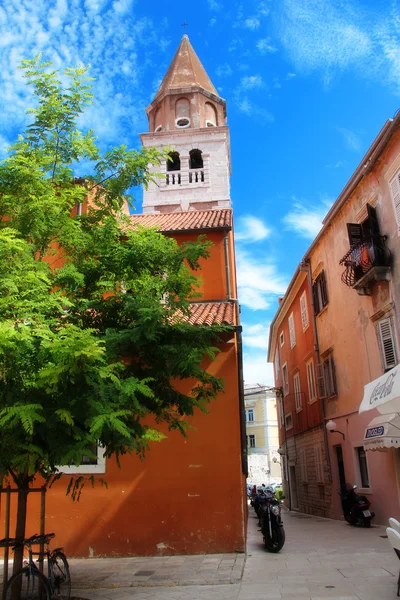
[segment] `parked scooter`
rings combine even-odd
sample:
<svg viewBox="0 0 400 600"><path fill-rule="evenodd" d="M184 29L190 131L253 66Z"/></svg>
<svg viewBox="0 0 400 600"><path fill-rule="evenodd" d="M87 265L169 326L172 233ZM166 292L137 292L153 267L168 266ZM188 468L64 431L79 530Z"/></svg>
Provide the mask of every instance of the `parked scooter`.
<svg viewBox="0 0 400 600"><path fill-rule="evenodd" d="M365 527L370 527L372 519L375 517L375 513L370 511L370 503L367 497L356 493L358 486L354 485L353 487L339 493L341 500L344 517L347 522L352 525L361 525Z"/></svg>
<svg viewBox="0 0 400 600"><path fill-rule="evenodd" d="M281 517L281 503L277 499L273 490L268 490L264 493L264 497L259 499L258 508L257 513L259 517L262 532L264 539L264 546L267 551L275 553L279 552L282 548L285 542L285 533Z"/></svg>

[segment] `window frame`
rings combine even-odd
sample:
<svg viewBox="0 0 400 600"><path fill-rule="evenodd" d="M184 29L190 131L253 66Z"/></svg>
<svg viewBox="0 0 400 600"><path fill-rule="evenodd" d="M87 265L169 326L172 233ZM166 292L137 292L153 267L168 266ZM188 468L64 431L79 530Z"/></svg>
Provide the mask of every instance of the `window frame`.
<svg viewBox="0 0 400 600"><path fill-rule="evenodd" d="M250 423L254 422L254 409L252 408L247 408L249 409L245 409L246 417L246 423ZM250 418L250 412L252 416L251 420Z"/></svg>
<svg viewBox="0 0 400 600"><path fill-rule="evenodd" d="M255 448L256 446L256 435L254 434L248 434L248 448Z"/></svg>
<svg viewBox="0 0 400 600"><path fill-rule="evenodd" d="M58 471L64 474L75 474L79 473L84 474L102 474L106 473L106 458L104 455L104 447L97 445L97 464L82 464L79 466L72 465L68 466L57 466Z"/></svg>
<svg viewBox="0 0 400 600"><path fill-rule="evenodd" d="M302 326L303 334L308 328L310 323L309 322L309 317L307 303L307 295L306 290L304 290L300 297L299 301L300 303L300 309Z"/></svg>
<svg viewBox="0 0 400 600"><path fill-rule="evenodd" d="M396 345L395 332L392 321L392 317L388 317L379 320L376 324L377 335L381 358L382 367L384 372L385 372L397 365L398 361L397 349ZM389 339L391 343L391 351L393 355L393 362L389 362L387 359L386 350L388 349L386 343ZM386 334L382 330L384 325L388 326ZM386 336L388 332L390 336ZM386 337L384 340L384 334Z"/></svg>
<svg viewBox="0 0 400 600"><path fill-rule="evenodd" d="M323 369L323 373L325 385L325 397L329 399L338 396L338 389L335 364L332 352L324 358L322 363Z"/></svg>
<svg viewBox="0 0 400 600"><path fill-rule="evenodd" d="M284 396L288 396L290 389L289 381L289 377L287 363L285 362L282 366L282 372L283 392Z"/></svg>
<svg viewBox="0 0 400 600"><path fill-rule="evenodd" d="M289 412L285 414L285 420L284 424L285 426L285 430L288 431L288 430L293 429L293 419L292 412ZM288 426L287 421L288 418L290 418L290 426Z"/></svg>
<svg viewBox="0 0 400 600"><path fill-rule="evenodd" d="M318 400L317 392L316 377L314 363L314 359L312 358L306 362L306 369L308 386L309 398L309 404L312 404ZM310 384L310 371L309 367L311 367L312 380L313 386L314 395L312 395L311 390L312 386Z"/></svg>
<svg viewBox="0 0 400 600"><path fill-rule="evenodd" d="M329 301L329 297L327 291L327 282L325 272L323 269L317 276L314 281L312 288L313 295L314 311L315 315L318 315L328 305Z"/></svg>
<svg viewBox="0 0 400 600"><path fill-rule="evenodd" d="M301 385L300 372L296 371L293 376L293 386L295 398L295 402L296 412L299 412L303 410L303 407L301 393Z"/></svg>
<svg viewBox="0 0 400 600"><path fill-rule="evenodd" d="M295 326L294 315L293 311L292 311L288 318L289 338L290 344L290 348L293 349L296 344L296 337Z"/></svg>
<svg viewBox="0 0 400 600"><path fill-rule="evenodd" d="M368 464L367 453L363 446L362 445L354 447L358 476L359 486L361 489L370 490L371 488L370 478ZM362 462L360 454L364 454L363 458L363 462L365 469L362 468ZM366 479L363 477L366 476Z"/></svg>
<svg viewBox="0 0 400 600"><path fill-rule="evenodd" d="M280 343L281 348L284 344L285 343L284 338L284 331L281 331L279 336L280 342Z"/></svg>

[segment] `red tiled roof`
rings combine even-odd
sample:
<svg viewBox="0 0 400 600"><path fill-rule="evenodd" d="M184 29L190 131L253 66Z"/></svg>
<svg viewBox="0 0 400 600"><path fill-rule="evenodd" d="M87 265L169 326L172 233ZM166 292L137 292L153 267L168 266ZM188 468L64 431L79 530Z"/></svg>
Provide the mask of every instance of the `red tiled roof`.
<svg viewBox="0 0 400 600"><path fill-rule="evenodd" d="M215 209L217 210L193 211L185 211L172 213L131 215L131 222L133 226L138 225L145 227L155 227L160 231L166 232L170 231L216 229L231 229L232 225L232 209Z"/></svg>
<svg viewBox="0 0 400 600"><path fill-rule="evenodd" d="M190 306L191 317L184 316L184 320L185 320L194 325L207 325L220 324L235 325L235 307L233 303L227 302L212 302L208 303L192 303Z"/></svg>

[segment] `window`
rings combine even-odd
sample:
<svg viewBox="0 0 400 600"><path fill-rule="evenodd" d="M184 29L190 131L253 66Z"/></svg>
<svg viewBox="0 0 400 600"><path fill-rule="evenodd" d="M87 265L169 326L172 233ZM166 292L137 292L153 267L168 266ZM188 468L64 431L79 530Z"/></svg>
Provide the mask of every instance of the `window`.
<svg viewBox="0 0 400 600"><path fill-rule="evenodd" d="M400 172L398 172L395 177L391 180L389 184L390 192L392 200L394 212L398 230L400 236Z"/></svg>
<svg viewBox="0 0 400 600"><path fill-rule="evenodd" d="M324 307L328 304L327 288L325 274L324 269L316 278L312 287L313 295L314 310L315 314L319 314Z"/></svg>
<svg viewBox="0 0 400 600"><path fill-rule="evenodd" d="M292 348L294 347L296 343L295 331L294 320L294 316L292 312L289 316L288 321L289 330L290 346Z"/></svg>
<svg viewBox="0 0 400 600"><path fill-rule="evenodd" d="M283 426L284 422L284 415L283 406L283 402L282 398L278 398L278 404L279 422L281 427Z"/></svg>
<svg viewBox="0 0 400 600"><path fill-rule="evenodd" d="M194 149L189 152L189 168L192 169L196 169L203 168L203 162L202 153L199 149Z"/></svg>
<svg viewBox="0 0 400 600"><path fill-rule="evenodd" d="M284 334L283 330L280 334L280 346L282 347L284 344Z"/></svg>
<svg viewBox="0 0 400 600"><path fill-rule="evenodd" d="M304 449L300 451L300 470L301 478L302 482L307 483L308 481L307 465L307 461L306 450Z"/></svg>
<svg viewBox="0 0 400 600"><path fill-rule="evenodd" d="M303 332L307 329L309 325L309 321L307 304L307 300L306 291L304 291L302 295L300 297L300 305L301 317Z"/></svg>
<svg viewBox="0 0 400 600"><path fill-rule="evenodd" d="M360 476L361 488L370 488L368 469L366 453L363 447L356 447L356 453L357 457Z"/></svg>
<svg viewBox="0 0 400 600"><path fill-rule="evenodd" d="M298 412L302 410L302 400L301 393L300 380L300 376L299 372L296 372L293 377L293 381L295 397L295 401L296 411Z"/></svg>
<svg viewBox="0 0 400 600"><path fill-rule="evenodd" d="M247 436L248 443L248 447L251 448L255 448L256 446L256 438L254 434L251 434Z"/></svg>
<svg viewBox="0 0 400 600"><path fill-rule="evenodd" d="M252 409L248 409L244 412L246 412L246 421L249 422L254 422L254 410Z"/></svg>
<svg viewBox="0 0 400 600"><path fill-rule="evenodd" d="M382 362L384 371L392 368L397 364L397 360L392 323L390 318L385 318L377 323L377 330Z"/></svg>
<svg viewBox="0 0 400 600"><path fill-rule="evenodd" d="M181 98L176 101L175 107L175 123L178 128L186 128L190 126L190 104L188 98Z"/></svg>
<svg viewBox="0 0 400 600"><path fill-rule="evenodd" d="M180 171L181 167L181 165L180 156L178 152L174 151L169 153L169 158L167 161L167 170L168 172L173 171Z"/></svg>
<svg viewBox="0 0 400 600"><path fill-rule="evenodd" d="M82 456L81 466L61 466L57 467L59 471L66 474L85 473L87 474L104 473L106 472L106 460L104 454L104 447L94 445L91 449L96 456L97 453L97 457L91 456Z"/></svg>
<svg viewBox="0 0 400 600"><path fill-rule="evenodd" d="M283 390L285 397L289 392L289 385L288 372L287 365L286 363L282 366L283 386Z"/></svg>
<svg viewBox="0 0 400 600"><path fill-rule="evenodd" d="M314 365L313 358L306 363L307 378L308 384L309 400L310 404L316 401L317 397L316 390Z"/></svg>
<svg viewBox="0 0 400 600"><path fill-rule="evenodd" d="M280 370L280 358L279 351L278 347L276 347L275 356L275 362L274 360L275 368L275 375L277 378Z"/></svg>
<svg viewBox="0 0 400 600"><path fill-rule="evenodd" d="M325 397L329 398L333 397L337 395L337 390L336 371L333 357L331 354L322 362L322 369L320 385L320 398Z"/></svg>
<svg viewBox="0 0 400 600"><path fill-rule="evenodd" d="M292 413L287 413L285 416L285 429L288 430L292 428L293 428L293 426Z"/></svg>
<svg viewBox="0 0 400 600"><path fill-rule="evenodd" d="M323 484L324 482L324 465L322 459L322 454L321 447L317 445L314 449L315 460L316 474L317 483Z"/></svg>

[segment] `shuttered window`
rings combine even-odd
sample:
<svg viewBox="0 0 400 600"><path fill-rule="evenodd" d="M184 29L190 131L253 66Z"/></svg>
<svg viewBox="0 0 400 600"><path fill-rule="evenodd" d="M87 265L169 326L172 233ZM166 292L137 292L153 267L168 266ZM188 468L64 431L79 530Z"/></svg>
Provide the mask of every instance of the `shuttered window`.
<svg viewBox="0 0 400 600"><path fill-rule="evenodd" d="M296 342L295 330L294 321L294 317L293 313L291 313L288 319L289 332L290 342L290 347L292 348L295 346Z"/></svg>
<svg viewBox="0 0 400 600"><path fill-rule="evenodd" d="M397 359L393 331L392 323L390 317L382 320L377 323L378 339L379 339L382 361L384 370L392 369L397 363Z"/></svg>
<svg viewBox="0 0 400 600"><path fill-rule="evenodd" d="M309 324L309 319L308 315L307 302L306 291L304 291L300 298L300 303L301 317L303 332L308 328Z"/></svg>
<svg viewBox="0 0 400 600"><path fill-rule="evenodd" d="M300 375L297 371L297 373L295 373L293 377L293 381L295 397L295 401L296 411L298 412L302 410L302 401L301 392L300 379Z"/></svg>
<svg viewBox="0 0 400 600"><path fill-rule="evenodd" d="M322 454L321 447L317 445L314 449L315 459L316 475L317 483L324 483L324 465L322 459Z"/></svg>
<svg viewBox="0 0 400 600"><path fill-rule="evenodd" d="M314 310L315 314L318 314L328 303L327 287L325 274L324 269L317 277L312 287L313 296Z"/></svg>
<svg viewBox="0 0 400 600"><path fill-rule="evenodd" d="M283 387L284 396L285 394L286 396L289 392L289 386L288 371L286 363L282 366Z"/></svg>
<svg viewBox="0 0 400 600"><path fill-rule="evenodd" d="M308 385L309 397L309 401L310 403L314 402L317 398L316 389L314 363L312 358L306 365Z"/></svg>
<svg viewBox="0 0 400 600"><path fill-rule="evenodd" d="M393 204L396 221L399 234L400 232L400 173L399 171L389 185Z"/></svg>

